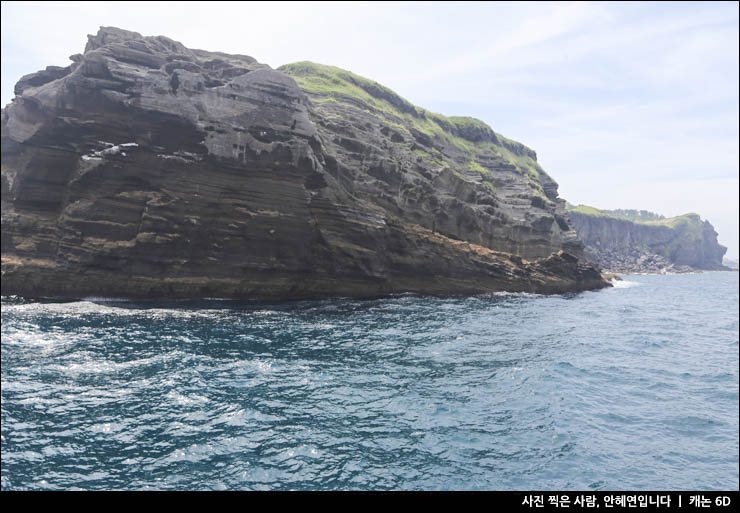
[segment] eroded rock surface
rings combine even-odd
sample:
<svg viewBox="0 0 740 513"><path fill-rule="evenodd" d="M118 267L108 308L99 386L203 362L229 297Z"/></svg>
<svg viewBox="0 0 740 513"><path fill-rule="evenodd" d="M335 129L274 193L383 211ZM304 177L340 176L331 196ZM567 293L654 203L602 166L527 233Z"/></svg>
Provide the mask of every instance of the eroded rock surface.
<svg viewBox="0 0 740 513"><path fill-rule="evenodd" d="M193 50L165 37L148 37L115 28L102 28L67 68L54 67L23 77L16 86L16 99L2 111L2 293L38 296L164 298L222 297L241 298L375 297L393 293L463 294L496 291L564 292L605 287L596 268L579 260L583 249L568 221L554 181L537 165L534 151L494 133L486 124L470 118L447 118L419 109L378 84L345 72L326 78L326 67L301 63L274 70L248 56Z"/></svg>
<svg viewBox="0 0 740 513"><path fill-rule="evenodd" d="M693 213L668 219L664 218L637 221L617 217L590 207L569 211L569 216L585 245L585 257L608 272L639 273L683 273L701 270L727 270L721 261L727 249L716 241L718 235L709 221L702 221L699 215Z"/></svg>

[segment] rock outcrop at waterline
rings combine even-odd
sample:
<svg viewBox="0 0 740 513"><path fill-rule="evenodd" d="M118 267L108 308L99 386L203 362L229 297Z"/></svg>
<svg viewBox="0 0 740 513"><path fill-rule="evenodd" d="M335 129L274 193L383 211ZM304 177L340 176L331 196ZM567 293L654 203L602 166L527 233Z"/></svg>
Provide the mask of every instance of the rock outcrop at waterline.
<svg viewBox="0 0 740 513"><path fill-rule="evenodd" d="M248 56L193 50L165 37L148 37L115 28L102 28L67 68L54 67L23 77L16 86L16 99L2 111L2 293L34 296L164 298L308 298L338 296L371 297L394 293L463 294L496 291L564 292L607 287L594 267L580 260L582 247L568 221L554 181L539 167L533 151L492 131L487 125L471 118L448 118L419 109L383 86L336 68L303 62L274 70Z"/></svg>
<svg viewBox="0 0 740 513"><path fill-rule="evenodd" d="M718 235L709 221L702 221L699 215L692 213L671 218L667 218L644 211L607 211L581 205L569 207L569 216L585 246L585 257L609 272L642 273L678 273L702 270L728 270L721 262L727 248L717 242Z"/></svg>

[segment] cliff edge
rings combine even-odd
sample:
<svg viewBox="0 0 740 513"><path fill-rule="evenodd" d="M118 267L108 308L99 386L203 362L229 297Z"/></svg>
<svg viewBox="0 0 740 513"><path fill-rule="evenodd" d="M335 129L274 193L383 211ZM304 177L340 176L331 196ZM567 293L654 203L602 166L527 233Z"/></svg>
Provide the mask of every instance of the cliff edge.
<svg viewBox="0 0 740 513"><path fill-rule="evenodd" d="M721 261L727 249L716 241L718 235L709 221L702 221L698 214L692 213L670 218L645 211L623 210L601 210L583 205L576 206L568 205L569 216L585 246L585 256L608 272L690 272L698 270L727 270Z"/></svg>
<svg viewBox="0 0 740 513"><path fill-rule="evenodd" d="M273 69L249 56L189 49L165 36L152 37L104 26L66 68L54 67L20 78L14 101L2 110L2 293L35 296L78 297L183 298L207 297L279 299L341 296L374 297L393 293L462 294L502 291L555 293L608 287L595 268L581 259L583 248L569 222L555 182L537 165L535 152L496 133L479 120L441 116L418 108L383 86L338 68L304 62Z"/></svg>

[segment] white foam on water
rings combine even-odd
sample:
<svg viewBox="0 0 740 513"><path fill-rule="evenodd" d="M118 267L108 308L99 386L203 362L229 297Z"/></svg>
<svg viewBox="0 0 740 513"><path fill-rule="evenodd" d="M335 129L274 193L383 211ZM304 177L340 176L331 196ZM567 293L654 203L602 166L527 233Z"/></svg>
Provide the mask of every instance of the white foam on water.
<svg viewBox="0 0 740 513"><path fill-rule="evenodd" d="M614 288L619 288L617 289L625 288L629 288L633 287L640 286L640 283L631 281L623 280L613 280L609 281L611 282Z"/></svg>
<svg viewBox="0 0 740 513"><path fill-rule="evenodd" d="M8 311L21 315L29 315L48 314L69 316L96 315L107 315L123 317L136 317L145 316L151 319L158 319L171 318L175 319L204 318L217 319L224 315L222 310L216 309L205 309L193 310L173 308L126 308L115 303L131 303L127 301L122 301L112 298L100 298L94 297L79 301L56 303L28 303L3 305L3 312Z"/></svg>

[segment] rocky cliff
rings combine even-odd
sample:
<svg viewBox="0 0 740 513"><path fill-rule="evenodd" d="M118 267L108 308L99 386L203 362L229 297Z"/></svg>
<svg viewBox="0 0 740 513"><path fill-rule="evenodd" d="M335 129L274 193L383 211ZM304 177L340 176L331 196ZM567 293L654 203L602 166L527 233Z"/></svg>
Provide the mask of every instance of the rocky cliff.
<svg viewBox="0 0 740 513"><path fill-rule="evenodd" d="M581 205L577 207L569 206L569 216L586 248L586 258L610 272L690 272L696 270L723 270L722 259L727 248L718 244L716 231L708 221L702 221L699 215L692 213L667 219L644 211L605 211Z"/></svg>
<svg viewBox="0 0 740 513"><path fill-rule="evenodd" d="M736 259L732 259L725 257L724 257L722 262L725 267L731 270L736 270L740 269L740 262Z"/></svg>
<svg viewBox="0 0 740 513"><path fill-rule="evenodd" d="M343 70L309 63L297 63L274 70L251 57L189 49L167 37L146 37L116 28L102 28L66 68L52 67L23 77L15 87L16 99L2 111L2 294L55 296L286 298L342 296L369 297L402 292L445 294L499 291L561 292L606 287L595 267L579 260L583 249L568 221L554 181L537 165L535 152L498 134L477 119L440 116L414 106L385 87Z"/></svg>

